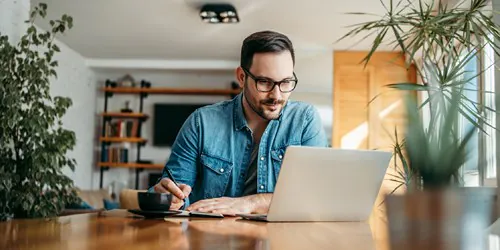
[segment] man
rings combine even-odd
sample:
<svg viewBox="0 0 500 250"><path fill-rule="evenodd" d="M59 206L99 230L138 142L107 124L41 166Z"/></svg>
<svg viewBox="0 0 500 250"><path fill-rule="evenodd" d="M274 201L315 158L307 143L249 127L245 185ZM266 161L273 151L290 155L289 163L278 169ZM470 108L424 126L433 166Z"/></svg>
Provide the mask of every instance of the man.
<svg viewBox="0 0 500 250"><path fill-rule="evenodd" d="M232 100L221 102L198 109L186 120L173 145L171 155L166 165L162 179L149 190L161 193L169 192L174 195L172 209L185 208L189 211L211 212L232 215L239 213L267 213L271 198L281 166L281 162L287 146L296 145L327 147L328 145L319 115L313 106L301 102L289 101L290 94L296 87L298 80L294 72L295 58L292 42L284 35L270 30L252 34L243 41L241 52L240 66L236 69L236 77L243 91ZM295 183L301 185L314 191L310 183ZM174 181L168 178L167 167L171 171Z"/></svg>

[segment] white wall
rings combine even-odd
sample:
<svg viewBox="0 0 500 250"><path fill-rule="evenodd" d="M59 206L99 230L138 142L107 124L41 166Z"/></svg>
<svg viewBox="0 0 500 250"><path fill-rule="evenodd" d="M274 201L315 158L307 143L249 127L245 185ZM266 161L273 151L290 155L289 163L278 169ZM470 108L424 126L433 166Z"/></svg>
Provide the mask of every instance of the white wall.
<svg viewBox="0 0 500 250"><path fill-rule="evenodd" d="M70 171L68 167L64 172L74 180L76 186L85 189L91 188L93 159L92 154L93 137L95 105L95 79L92 71L86 67L84 58L80 55L65 45L56 41L61 49L61 53L56 54L55 59L59 61L59 66L56 70L58 74L58 78L51 81L51 93L54 95L60 95L69 97L73 100L73 105L68 111L63 120L63 124L66 128L75 132L77 141L74 149L68 156L75 158L77 162L75 172ZM0 0L0 33L3 35L8 35L11 42L17 42L25 32L27 27L24 21L29 18L30 0Z"/></svg>
<svg viewBox="0 0 500 250"><path fill-rule="evenodd" d="M332 114L332 103L333 63L331 50L311 53L297 53L296 73L300 83L291 98L297 100L309 102L316 106L322 115L322 119L328 136L331 134ZM145 80L150 81L153 87L206 88L214 88L227 89L235 78L233 70L153 70L95 69L97 87L103 87L106 79L116 80L126 74L132 75L136 81ZM154 103L212 103L230 98L221 96L187 96L165 95L149 95L144 102L144 113L152 115ZM153 123L151 119L143 123L142 133L144 138L150 140L141 150L141 160L151 160L155 163L164 164L170 155L170 147L152 147ZM103 185L105 187L114 182L118 186L135 188L135 169L112 168L104 172ZM131 103L131 108L137 112L139 108L139 97L135 95L115 95L108 100L108 111L119 111L128 99ZM104 110L104 94L98 90L97 99L97 115ZM140 174L140 188L146 188L147 184L148 173L157 171L145 171ZM136 144L129 144L129 161L136 161ZM93 188L99 187L100 173L95 171L93 182ZM95 121L96 130L99 135L102 124L102 118ZM100 143L96 141L94 150L99 160Z"/></svg>
<svg viewBox="0 0 500 250"><path fill-rule="evenodd" d="M58 95L71 98L73 104L68 110L66 114L63 118L63 126L67 129L72 130L76 136L76 144L74 148L68 155L76 160L77 164L73 173L69 168L63 172L74 180L76 186L82 189L92 189L92 174L95 170L94 155L92 148L95 137L94 127L96 105L95 74L85 65L85 59L79 54L62 43L58 42L61 52L56 54L55 58L59 63L59 67L56 69L58 77L51 82L51 94L54 96Z"/></svg>
<svg viewBox="0 0 500 250"><path fill-rule="evenodd" d="M30 0L4 0L0 2L0 33L3 35L8 35L11 42L19 41L22 33L26 30L26 24L23 22L29 18Z"/></svg>

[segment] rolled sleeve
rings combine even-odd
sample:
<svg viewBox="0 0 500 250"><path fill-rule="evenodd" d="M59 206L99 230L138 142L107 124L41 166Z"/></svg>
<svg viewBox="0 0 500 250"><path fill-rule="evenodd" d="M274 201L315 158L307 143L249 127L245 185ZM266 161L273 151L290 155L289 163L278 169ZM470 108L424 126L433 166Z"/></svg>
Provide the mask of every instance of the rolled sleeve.
<svg viewBox="0 0 500 250"><path fill-rule="evenodd" d="M199 148L199 116L198 111L194 111L186 120L180 130L174 142L170 156L163 170L162 177L155 183L157 183L163 178L168 178L167 166L178 184L186 184L192 187L194 186L197 174L197 164ZM187 198L184 207L189 206L189 198ZM148 192L154 192L154 186L148 189Z"/></svg>

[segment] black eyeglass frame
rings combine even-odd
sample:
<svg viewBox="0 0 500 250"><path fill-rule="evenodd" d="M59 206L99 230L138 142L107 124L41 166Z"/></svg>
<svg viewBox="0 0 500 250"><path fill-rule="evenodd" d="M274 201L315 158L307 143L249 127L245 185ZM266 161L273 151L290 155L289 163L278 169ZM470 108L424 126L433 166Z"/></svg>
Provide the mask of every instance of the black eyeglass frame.
<svg viewBox="0 0 500 250"><path fill-rule="evenodd" d="M293 74L293 75L295 79L291 79L278 81L273 81L272 79L266 78L264 79L271 82L273 83L273 85L272 87L269 91L265 91L259 90L258 86L258 80L262 80L262 78L259 78L255 76L246 69L243 67L241 67L245 73L253 79L255 83L257 91L266 93L271 92L273 91L277 84L279 89L282 93L289 93L295 90L296 87L298 83L298 79L294 71ZM282 91L281 86L282 83L290 80L296 81L295 82L295 84L293 88L289 91Z"/></svg>

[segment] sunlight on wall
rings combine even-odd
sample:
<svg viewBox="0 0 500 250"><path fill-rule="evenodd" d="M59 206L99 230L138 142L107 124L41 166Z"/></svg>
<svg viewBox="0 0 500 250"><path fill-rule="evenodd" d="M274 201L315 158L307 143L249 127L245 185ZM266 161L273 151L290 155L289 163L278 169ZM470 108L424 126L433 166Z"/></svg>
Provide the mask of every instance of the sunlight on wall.
<svg viewBox="0 0 500 250"><path fill-rule="evenodd" d="M341 148L348 149L358 149L361 144L363 141L368 135L368 122L365 122L360 125L342 137L341 142Z"/></svg>
<svg viewBox="0 0 500 250"><path fill-rule="evenodd" d="M349 132L342 136L341 143L341 148L348 149L358 149L363 142L368 136L368 121L361 124ZM399 100L389 105L386 109L385 107L378 115L381 120L386 117L403 103Z"/></svg>
<svg viewBox="0 0 500 250"><path fill-rule="evenodd" d="M402 104L402 100L400 100L393 103L388 107L380 112L379 114L379 118L381 119L385 117L393 111Z"/></svg>

